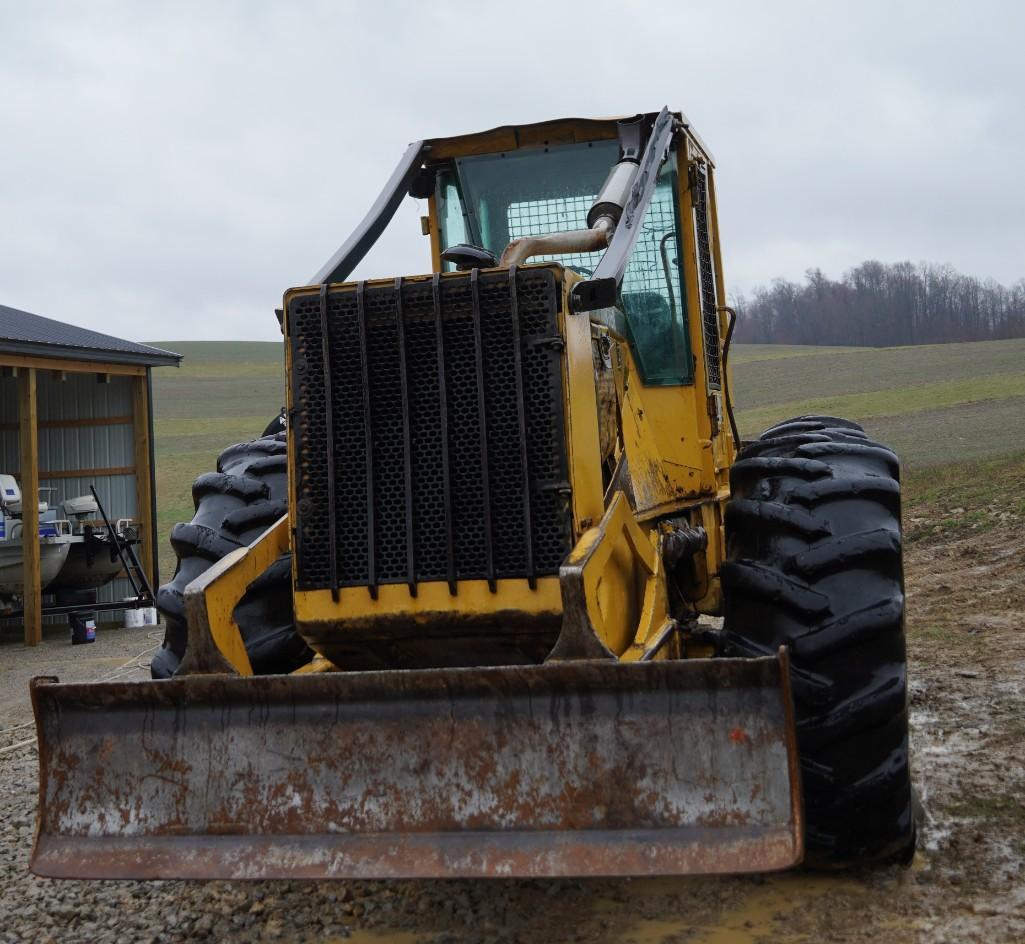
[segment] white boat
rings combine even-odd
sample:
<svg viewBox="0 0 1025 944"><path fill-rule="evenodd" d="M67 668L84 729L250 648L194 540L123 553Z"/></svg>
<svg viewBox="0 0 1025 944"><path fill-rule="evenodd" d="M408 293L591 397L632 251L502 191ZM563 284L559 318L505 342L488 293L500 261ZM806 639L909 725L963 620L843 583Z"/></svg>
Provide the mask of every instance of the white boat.
<svg viewBox="0 0 1025 944"><path fill-rule="evenodd" d="M62 517L71 523L70 549L62 569L47 591L55 594L100 588L113 580L124 570L118 547L138 544L138 531L129 518L119 519L109 527L95 523L100 514L99 504L94 497L87 495L63 500L60 507Z"/></svg>
<svg viewBox="0 0 1025 944"><path fill-rule="evenodd" d="M15 597L20 600L24 595L24 562L22 508L22 499L20 488L12 475L0 474L0 610L12 608ZM43 590L57 578L68 556L73 538L69 522L52 516L39 522L40 570L40 585ZM39 506L41 516L48 512L48 505L42 501Z"/></svg>
<svg viewBox="0 0 1025 944"><path fill-rule="evenodd" d="M0 540L0 598L11 596L20 598L23 594L24 584L23 551L20 537L12 540ZM41 588L46 588L59 574L69 553L70 543L65 535L63 538L40 538L40 580Z"/></svg>

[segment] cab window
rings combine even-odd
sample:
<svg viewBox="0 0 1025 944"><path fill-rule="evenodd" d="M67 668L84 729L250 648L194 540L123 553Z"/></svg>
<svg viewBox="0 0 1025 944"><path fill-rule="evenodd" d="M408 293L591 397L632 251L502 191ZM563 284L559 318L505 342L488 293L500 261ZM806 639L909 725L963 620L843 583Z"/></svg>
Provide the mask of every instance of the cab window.
<svg viewBox="0 0 1025 944"><path fill-rule="evenodd" d="M651 385L677 385L693 382L693 365L687 329L685 296L682 290L681 267L682 246L676 210L677 179L675 154L671 154L659 173L655 192L624 275L618 305L625 314L628 337L644 383Z"/></svg>
<svg viewBox="0 0 1025 944"><path fill-rule="evenodd" d="M585 228L589 209L619 152L615 140L579 144L534 148L456 159L453 173L440 174L437 193L442 248L466 241L487 249L499 256L512 239ZM532 262L555 261L589 275L601 253L534 256Z"/></svg>
<svg viewBox="0 0 1025 944"><path fill-rule="evenodd" d="M600 141L458 158L450 169L439 173L436 194L442 248L466 242L488 249L498 257L512 239L586 228L586 216L618 154L616 141ZM643 381L654 386L692 383L692 362L686 326L685 298L681 290L676 159L673 153L660 171L655 192L625 274L617 305ZM532 256L534 262L554 261L589 277L600 260L603 252Z"/></svg>

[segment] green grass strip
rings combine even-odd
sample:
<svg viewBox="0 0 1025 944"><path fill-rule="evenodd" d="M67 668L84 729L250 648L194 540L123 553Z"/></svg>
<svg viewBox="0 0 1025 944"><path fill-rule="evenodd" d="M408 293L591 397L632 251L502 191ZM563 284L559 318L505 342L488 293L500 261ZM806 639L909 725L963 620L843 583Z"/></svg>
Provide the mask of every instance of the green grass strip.
<svg viewBox="0 0 1025 944"><path fill-rule="evenodd" d="M838 354L853 354L873 350L872 348L848 346L779 345L761 344L732 344L728 356L731 363L738 364L803 357Z"/></svg>
<svg viewBox="0 0 1025 944"><path fill-rule="evenodd" d="M823 396L774 404L758 408L738 411L737 419L743 434L753 434L783 419L810 413L842 416L857 420L901 415L963 404L1025 396L1025 372L999 374L941 383L923 384L862 393L836 396Z"/></svg>

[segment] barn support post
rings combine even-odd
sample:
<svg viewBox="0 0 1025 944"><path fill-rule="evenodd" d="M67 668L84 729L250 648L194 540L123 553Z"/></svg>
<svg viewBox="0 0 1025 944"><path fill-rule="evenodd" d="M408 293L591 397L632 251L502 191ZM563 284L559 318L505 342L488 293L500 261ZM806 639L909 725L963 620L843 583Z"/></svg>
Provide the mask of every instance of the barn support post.
<svg viewBox="0 0 1025 944"><path fill-rule="evenodd" d="M22 546L24 582L23 591L23 609L24 639L26 646L36 646L42 641L42 618L39 528L39 481L36 368L24 367L18 371L19 395L19 427L22 503Z"/></svg>
<svg viewBox="0 0 1025 944"><path fill-rule="evenodd" d="M156 540L155 498L153 488L153 452L149 368L145 375L133 376L133 420L134 460L136 491L136 518L141 525L140 562L146 575L152 586L156 586L155 554Z"/></svg>

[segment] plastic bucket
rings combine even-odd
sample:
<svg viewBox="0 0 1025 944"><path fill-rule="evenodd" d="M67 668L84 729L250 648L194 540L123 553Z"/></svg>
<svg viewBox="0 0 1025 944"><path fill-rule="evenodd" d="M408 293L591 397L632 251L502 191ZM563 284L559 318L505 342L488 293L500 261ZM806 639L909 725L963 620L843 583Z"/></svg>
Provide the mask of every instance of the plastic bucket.
<svg viewBox="0 0 1025 944"><path fill-rule="evenodd" d="M126 609L124 612L124 624L126 628L136 628L145 625L144 614L144 607L137 609Z"/></svg>

